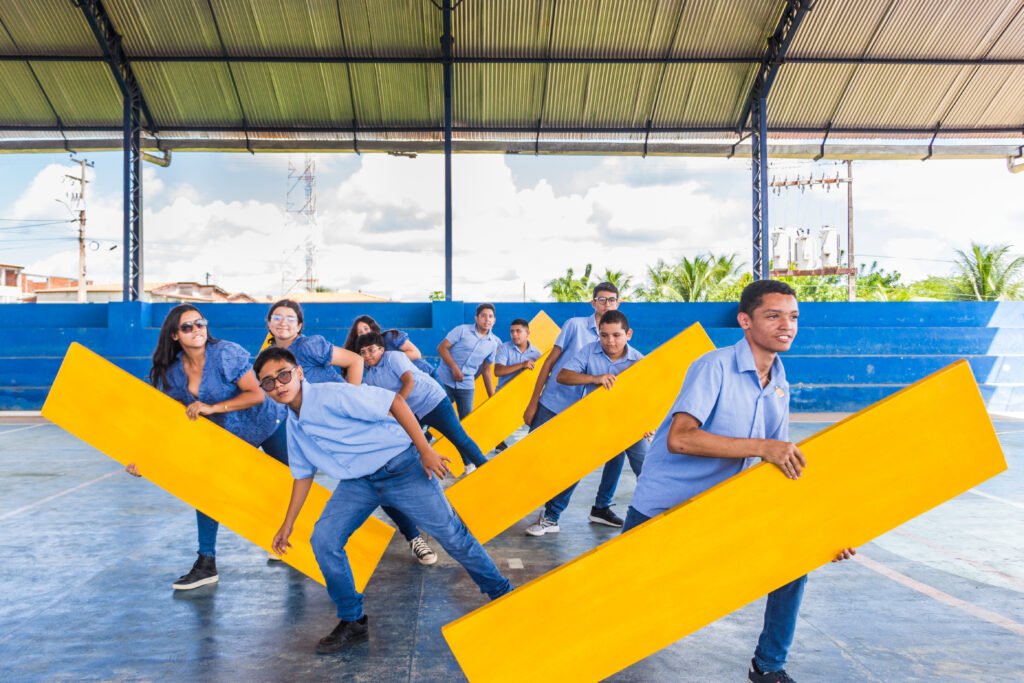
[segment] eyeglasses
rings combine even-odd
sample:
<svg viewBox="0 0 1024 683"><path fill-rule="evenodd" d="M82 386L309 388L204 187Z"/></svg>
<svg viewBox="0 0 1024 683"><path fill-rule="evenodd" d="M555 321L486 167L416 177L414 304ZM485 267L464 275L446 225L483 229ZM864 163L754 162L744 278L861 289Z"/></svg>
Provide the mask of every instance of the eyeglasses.
<svg viewBox="0 0 1024 683"><path fill-rule="evenodd" d="M610 297L595 297L593 300L596 302L604 304L613 304L618 302L618 298L614 296Z"/></svg>
<svg viewBox="0 0 1024 683"><path fill-rule="evenodd" d="M191 334L194 329L205 329L208 325L208 320L201 318L191 321L187 321L180 324L178 328L181 333Z"/></svg>
<svg viewBox="0 0 1024 683"><path fill-rule="evenodd" d="M283 370L273 377L267 377L260 381L260 387L267 393L274 391L278 382L279 384L286 385L291 382L293 373L295 368L292 368Z"/></svg>
<svg viewBox="0 0 1024 683"><path fill-rule="evenodd" d="M361 356L367 357L377 353L378 350L383 350L383 348L378 345L365 346L358 351Z"/></svg>
<svg viewBox="0 0 1024 683"><path fill-rule="evenodd" d="M269 321L278 323L283 322L294 324L298 322L297 316L290 316L272 315Z"/></svg>

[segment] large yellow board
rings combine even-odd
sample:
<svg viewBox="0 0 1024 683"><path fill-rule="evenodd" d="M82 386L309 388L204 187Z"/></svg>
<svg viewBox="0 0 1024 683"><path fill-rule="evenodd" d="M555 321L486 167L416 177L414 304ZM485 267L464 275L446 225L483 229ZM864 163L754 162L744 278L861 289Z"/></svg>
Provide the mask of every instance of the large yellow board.
<svg viewBox="0 0 1024 683"><path fill-rule="evenodd" d="M522 425L522 416L534 388L538 371L549 354L560 331L559 327L545 312L539 311L530 322L530 341L544 354L536 362L535 370L524 370L488 399L481 377L477 377L473 411L461 421L466 432L486 453ZM452 443L443 437L433 445L436 451L451 459L450 469L455 477L460 476L464 471L462 460ZM433 432L436 437L441 435Z"/></svg>
<svg viewBox="0 0 1024 683"><path fill-rule="evenodd" d="M476 473L458 482L447 490L449 500L473 534L483 544L641 438L645 432L655 430L674 401L691 362L715 348L699 323L695 323L619 375L612 390L597 389L494 458Z"/></svg>
<svg viewBox="0 0 1024 683"><path fill-rule="evenodd" d="M615 673L767 593L830 561L844 547L859 546L1006 469L1006 462L967 361L960 361L800 443L809 464L800 480L787 480L776 467L763 462L443 628L443 633L470 681L597 681ZM615 622L614 642L594 636L595 614ZM556 633L557 646L537 647L538 633Z"/></svg>
<svg viewBox="0 0 1024 683"><path fill-rule="evenodd" d="M43 416L122 464L135 462L145 478L266 550L285 516L293 479L287 467L205 418L190 422L181 404L75 342L69 348L43 408ZM362 591L390 541L394 528L372 517L350 537L346 549L357 589ZM325 583L309 544L311 532L331 493L315 483L293 528L292 547L283 560L316 581Z"/></svg>

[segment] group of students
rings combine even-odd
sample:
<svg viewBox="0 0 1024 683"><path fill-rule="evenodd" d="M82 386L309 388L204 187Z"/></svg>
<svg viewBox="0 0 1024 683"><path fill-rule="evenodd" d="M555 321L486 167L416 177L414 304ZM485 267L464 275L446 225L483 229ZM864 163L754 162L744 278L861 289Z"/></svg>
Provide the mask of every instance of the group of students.
<svg viewBox="0 0 1024 683"><path fill-rule="evenodd" d="M318 470L339 481L309 540L340 622L317 646L317 653L332 653L368 638L368 624L343 546L378 506L394 521L422 565L437 561L419 530L429 533L461 565L492 601L514 589L447 502L440 483L449 473L449 461L430 446L423 428L432 427L452 441L470 472L487 460L459 423L473 408L475 378L480 375L489 396L525 369L534 369L542 353L529 342L529 323L518 318L510 326L511 341L503 343L492 331L496 311L491 304L478 305L473 323L453 328L437 348L442 363L433 372L405 333L382 329L368 316L357 317L342 348L319 335L304 335L302 308L292 300L273 303L266 318L271 342L251 364L249 353L238 344L213 338L199 310L189 304L174 307L163 322L149 378L153 385L185 405L189 420L202 415L289 466L294 480L285 519L272 540L273 559L288 552L293 527ZM789 390L779 353L789 350L797 331L798 308L794 290L784 283L763 279L746 287L741 296L737 319L744 335L735 345L707 353L691 365L677 399L657 430L647 434L605 464L589 521L628 530L735 475L757 461L769 461L794 480L807 464L799 448L788 440ZM591 303L594 313L566 321L541 368L523 418L531 433L598 387L613 391L617 375L644 357L629 344L632 332L612 282L595 286ZM747 677L753 683L791 681L784 669L806 576L768 594L764 625ZM214 552L218 523L197 510L199 552L191 571L174 584L175 589L190 589L218 581ZM576 484L549 500L526 534L539 537L556 532ZM610 510L622 466L628 461L638 481L624 521ZM835 561L852 557L853 548L841 551ZM138 467L131 464L125 469L139 477Z"/></svg>

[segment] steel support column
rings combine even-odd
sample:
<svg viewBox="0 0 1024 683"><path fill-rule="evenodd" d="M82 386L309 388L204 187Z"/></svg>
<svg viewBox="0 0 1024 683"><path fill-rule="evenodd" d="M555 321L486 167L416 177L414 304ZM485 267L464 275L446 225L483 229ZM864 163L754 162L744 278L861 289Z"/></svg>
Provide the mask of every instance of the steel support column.
<svg viewBox="0 0 1024 683"><path fill-rule="evenodd" d="M141 109L138 96L125 96L123 102L123 297L123 301L138 301L144 293L144 283L142 261L142 182L141 165L142 155L140 147L141 129Z"/></svg>
<svg viewBox="0 0 1024 683"><path fill-rule="evenodd" d="M441 44L443 61L444 117L444 166L445 170L444 185L445 209L445 300L452 299L452 154L452 72L453 68L452 55L452 0L442 0L442 29Z"/></svg>

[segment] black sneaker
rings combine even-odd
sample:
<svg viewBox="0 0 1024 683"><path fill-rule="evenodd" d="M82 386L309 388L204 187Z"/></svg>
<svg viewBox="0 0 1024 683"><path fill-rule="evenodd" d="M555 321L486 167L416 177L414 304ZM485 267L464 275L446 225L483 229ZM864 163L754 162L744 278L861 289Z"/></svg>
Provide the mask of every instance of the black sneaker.
<svg viewBox="0 0 1024 683"><path fill-rule="evenodd" d="M591 522L619 528L623 526L623 519L614 514L610 509L610 506L604 507L600 507L592 506L590 514L588 518Z"/></svg>
<svg viewBox="0 0 1024 683"><path fill-rule="evenodd" d="M358 621L347 621L341 620L331 633L318 642L316 650L317 654L331 654L358 643L368 640L368 617L364 614Z"/></svg>
<svg viewBox="0 0 1024 683"><path fill-rule="evenodd" d="M214 556L206 556L199 554L197 559L189 573L179 578L173 585L174 590L191 590L206 585L218 582L218 577L215 560Z"/></svg>
<svg viewBox="0 0 1024 683"><path fill-rule="evenodd" d="M784 669L770 672L762 672L752 658L748 676L748 683L796 683L787 673Z"/></svg>

